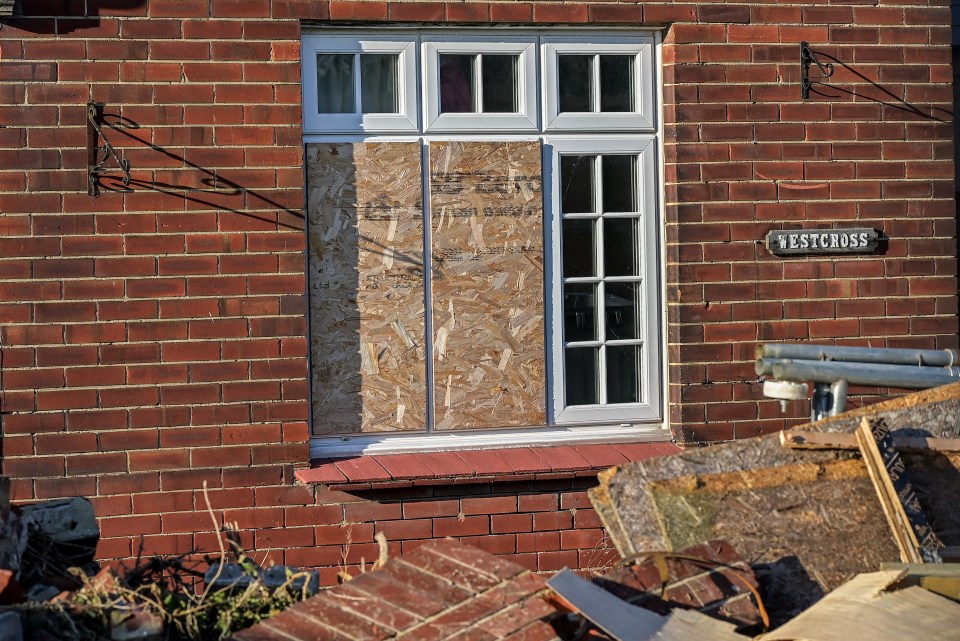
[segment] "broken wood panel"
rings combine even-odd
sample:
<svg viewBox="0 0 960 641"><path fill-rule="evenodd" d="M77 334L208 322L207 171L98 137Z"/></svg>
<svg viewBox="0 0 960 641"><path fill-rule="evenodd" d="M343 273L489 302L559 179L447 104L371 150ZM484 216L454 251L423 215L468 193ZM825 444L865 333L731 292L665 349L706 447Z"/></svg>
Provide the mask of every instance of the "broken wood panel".
<svg viewBox="0 0 960 641"><path fill-rule="evenodd" d="M900 551L901 560L909 563L942 562L937 550L943 545L931 528L921 508L917 494L906 473L905 463L894 446L890 432L884 419L880 418L871 419L864 417L856 434L858 446L892 532Z"/></svg>
<svg viewBox="0 0 960 641"><path fill-rule="evenodd" d="M432 226L435 429L440 430L542 425L546 422L546 394L544 322L543 225L540 144L535 141L521 142L444 142L431 145L430 209Z"/></svg>
<svg viewBox="0 0 960 641"><path fill-rule="evenodd" d="M308 144L307 148L309 286L314 434L426 430L426 413L422 186L420 144L402 143Z"/></svg>

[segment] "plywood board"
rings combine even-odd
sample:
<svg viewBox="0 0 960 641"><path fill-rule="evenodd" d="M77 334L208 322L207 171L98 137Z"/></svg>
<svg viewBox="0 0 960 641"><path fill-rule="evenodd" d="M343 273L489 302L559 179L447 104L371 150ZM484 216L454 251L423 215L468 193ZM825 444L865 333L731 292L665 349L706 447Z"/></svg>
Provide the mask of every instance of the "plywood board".
<svg viewBox="0 0 960 641"><path fill-rule="evenodd" d="M544 323L543 224L540 144L535 141L523 142L443 142L430 145L430 197L433 267L432 271L435 386L435 429L442 430L541 425L545 423L546 399Z"/></svg>
<svg viewBox="0 0 960 641"><path fill-rule="evenodd" d="M425 346L421 159L419 142L395 143L313 144L307 146L309 286L314 434L426 430Z"/></svg>

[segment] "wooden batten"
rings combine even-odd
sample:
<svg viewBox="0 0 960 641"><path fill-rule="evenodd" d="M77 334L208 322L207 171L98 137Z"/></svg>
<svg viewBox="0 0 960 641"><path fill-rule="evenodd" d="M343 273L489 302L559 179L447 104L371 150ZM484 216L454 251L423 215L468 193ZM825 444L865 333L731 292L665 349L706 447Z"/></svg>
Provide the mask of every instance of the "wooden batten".
<svg viewBox="0 0 960 641"><path fill-rule="evenodd" d="M536 142L445 142L430 144L430 199L433 265L432 273L435 386L435 429L440 430L540 425L546 421L544 318L543 228L540 144Z"/></svg>

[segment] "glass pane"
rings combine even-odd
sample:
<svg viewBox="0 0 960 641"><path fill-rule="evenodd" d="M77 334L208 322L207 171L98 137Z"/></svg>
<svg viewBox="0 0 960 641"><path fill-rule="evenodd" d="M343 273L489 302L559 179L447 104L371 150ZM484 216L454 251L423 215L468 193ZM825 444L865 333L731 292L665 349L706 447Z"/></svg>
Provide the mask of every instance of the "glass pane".
<svg viewBox="0 0 960 641"><path fill-rule="evenodd" d="M519 113L517 69L518 71L519 55L483 55L481 59L483 99L482 111L490 113Z"/></svg>
<svg viewBox="0 0 960 641"><path fill-rule="evenodd" d="M354 54L324 54L317 54L317 79L318 113L356 113L354 90Z"/></svg>
<svg viewBox="0 0 960 641"><path fill-rule="evenodd" d="M628 346L610 346L606 347L607 403L634 403L640 401L639 387L640 377L640 346L636 345Z"/></svg>
<svg viewBox="0 0 960 641"><path fill-rule="evenodd" d="M564 315L564 338L565 342L587 341L596 340L596 285L590 284L565 284L564 289L564 299L563 303Z"/></svg>
<svg viewBox="0 0 960 641"><path fill-rule="evenodd" d="M595 156L561 156L561 165L560 187L561 195L561 212L565 214L570 213L590 213L595 211L594 196L594 173L593 169Z"/></svg>
<svg viewBox="0 0 960 641"><path fill-rule="evenodd" d="M640 292L639 283L607 283L605 288L606 340L623 340L640 338L638 304Z"/></svg>
<svg viewBox="0 0 960 641"><path fill-rule="evenodd" d="M559 55L559 112L593 112L592 102L593 86L593 56L579 55Z"/></svg>
<svg viewBox="0 0 960 641"><path fill-rule="evenodd" d="M361 102L361 109L363 113L387 113L394 114L399 113L398 84L398 54L361 54L360 58Z"/></svg>
<svg viewBox="0 0 960 641"><path fill-rule="evenodd" d="M605 112L630 112L635 111L634 102L634 56L618 55L601 55L600 60L600 111Z"/></svg>
<svg viewBox="0 0 960 641"><path fill-rule="evenodd" d="M604 218L604 276L633 276L638 275L639 246L638 239L638 220L630 218Z"/></svg>
<svg viewBox="0 0 960 641"><path fill-rule="evenodd" d="M475 55L451 54L439 54L440 78L440 113L467 113L476 111L474 87L474 65Z"/></svg>
<svg viewBox="0 0 960 641"><path fill-rule="evenodd" d="M599 348L572 348L566 350L565 359L565 380L566 406L596 404L599 396L598 355Z"/></svg>
<svg viewBox="0 0 960 641"><path fill-rule="evenodd" d="M637 183L637 156L615 155L604 155L602 159L602 186L603 212L635 212L639 211Z"/></svg>
<svg viewBox="0 0 960 641"><path fill-rule="evenodd" d="M565 219L562 223L563 234L562 241L563 265L563 278L587 277L596 276L595 241L595 220L581 219Z"/></svg>

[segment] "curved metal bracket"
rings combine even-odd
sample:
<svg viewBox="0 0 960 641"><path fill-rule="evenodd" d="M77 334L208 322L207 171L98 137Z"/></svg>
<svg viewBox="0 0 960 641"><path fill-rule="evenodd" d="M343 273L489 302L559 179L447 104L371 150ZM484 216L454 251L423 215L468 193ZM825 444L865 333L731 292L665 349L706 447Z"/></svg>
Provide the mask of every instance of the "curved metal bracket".
<svg viewBox="0 0 960 641"><path fill-rule="evenodd" d="M803 40L800 44L801 78L801 96L803 100L809 98L810 88L815 84L826 84L818 80L810 80L809 75L810 65L815 64L819 68L822 80L832 76L834 72L834 65L831 63L824 63L817 59L807 42Z"/></svg>
<svg viewBox="0 0 960 641"><path fill-rule="evenodd" d="M129 160L121 158L104 134L103 128L104 122L104 103L89 101L87 105L87 145L88 195L96 197L100 195L99 186L99 177L109 172L105 167L107 161L112 158L124 173L122 184L127 187L131 180Z"/></svg>

